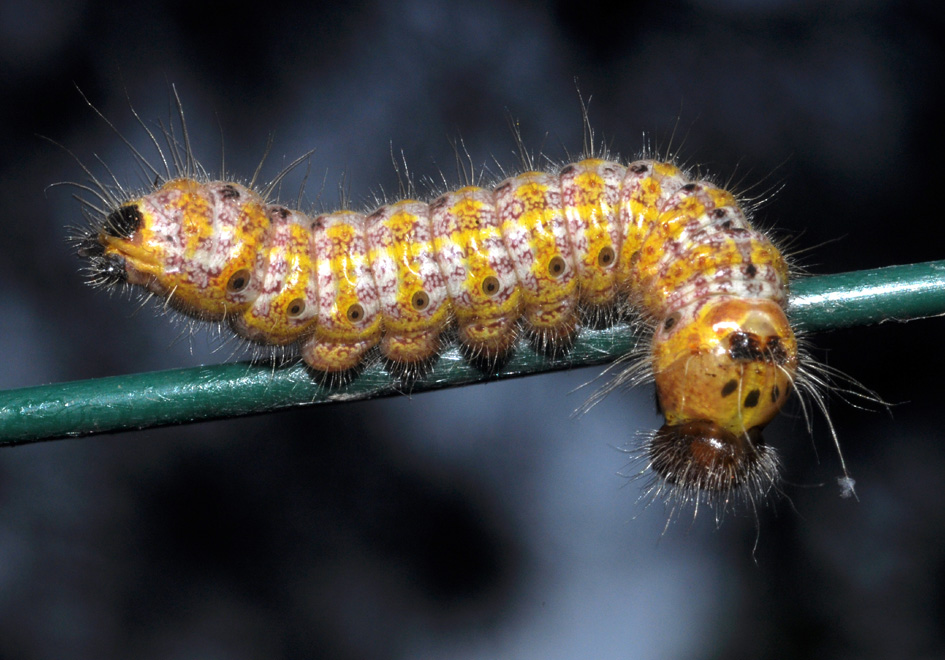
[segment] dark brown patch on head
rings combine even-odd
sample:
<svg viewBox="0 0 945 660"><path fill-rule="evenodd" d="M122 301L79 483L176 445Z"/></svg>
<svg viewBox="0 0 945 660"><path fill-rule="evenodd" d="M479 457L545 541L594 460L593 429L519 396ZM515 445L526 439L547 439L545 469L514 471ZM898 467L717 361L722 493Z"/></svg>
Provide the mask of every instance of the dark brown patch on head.
<svg viewBox="0 0 945 660"><path fill-rule="evenodd" d="M561 170L560 174L564 175L569 174L575 171L575 169L576 169L574 164L570 164L566 166Z"/></svg>
<svg viewBox="0 0 945 660"><path fill-rule="evenodd" d="M224 199L238 199L240 196L240 191L231 184L227 184L223 186L221 194Z"/></svg>
<svg viewBox="0 0 945 660"><path fill-rule="evenodd" d="M628 168L631 173L637 174L641 174L649 171L649 165L645 163L638 163L632 165Z"/></svg>
<svg viewBox="0 0 945 660"><path fill-rule="evenodd" d="M745 408L752 408L757 406L759 402L760 398L760 389L754 389L749 392L745 399L743 404Z"/></svg>
<svg viewBox="0 0 945 660"><path fill-rule="evenodd" d="M722 387L721 393L722 397L726 397L730 395L737 389L738 385L738 381L735 379L731 379Z"/></svg>
<svg viewBox="0 0 945 660"><path fill-rule="evenodd" d="M775 364L783 364L789 361L789 356L780 338L776 336L768 337L766 348L766 353L770 356L770 360Z"/></svg>
<svg viewBox="0 0 945 660"><path fill-rule="evenodd" d="M760 429L756 427L737 435L708 420L696 420L674 425L665 425L655 434L648 447L651 468L661 477L679 488L684 498L696 497L702 494L729 493L741 487L749 487L748 497L760 495L774 484L777 478L777 459L773 451L765 445Z"/></svg>
<svg viewBox="0 0 945 660"><path fill-rule="evenodd" d="M696 191L699 187L699 185L695 183L690 183L681 187L680 190L684 192L691 192Z"/></svg>
<svg viewBox="0 0 945 660"><path fill-rule="evenodd" d="M738 331L732 333L729 338L730 345L729 352L730 358L735 361L757 361L765 359L760 347L760 343L756 335L749 333Z"/></svg>

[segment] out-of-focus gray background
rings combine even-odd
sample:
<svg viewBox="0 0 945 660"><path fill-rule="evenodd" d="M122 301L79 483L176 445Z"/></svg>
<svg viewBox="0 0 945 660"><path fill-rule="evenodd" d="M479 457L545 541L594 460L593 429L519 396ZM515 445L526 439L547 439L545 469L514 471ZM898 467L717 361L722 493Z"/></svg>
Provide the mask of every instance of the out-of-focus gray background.
<svg viewBox="0 0 945 660"><path fill-rule="evenodd" d="M665 511L636 504L641 485L618 476L635 433L658 425L649 390L614 395L578 421L568 417L586 395L568 392L596 375L593 369L419 396L0 450L0 657L646 658L939 657L945 654L945 510L942 417L942 319L838 332L813 338L822 357L896 403L891 416L834 403L833 415L861 501L838 498L838 460L821 421L811 442L800 419L784 417L766 435L785 457L786 496L758 516L730 515L718 530L708 514L664 529ZM755 217L793 239L810 271L825 273L942 258L942 132L940 121L943 16L933 3L774 1L577 3L396 1L317 5L75 2L66 11L50 0L4 0L0 6L0 356L0 387L6 388L222 361L202 335L189 342L153 311L84 287L64 237L80 214L67 189L47 185L84 176L67 154L36 136L53 137L92 165L98 155L123 183L139 183L130 152L77 95L77 84L135 145L146 145L125 94L149 123L167 119L169 82L181 92L196 153L212 171L219 168L222 133L228 172L249 178L271 133L275 138L267 174L312 147L316 150L307 199L331 206L343 173L356 203L380 188L396 190L389 145L404 151L416 177L454 172L450 140L461 135L476 161L516 166L506 113L518 118L527 144L560 159L581 149L581 113L574 78L591 101L592 124L624 158L640 152L644 132L663 145L675 130L685 160L760 191L782 186ZM294 201L296 178L283 197Z"/></svg>

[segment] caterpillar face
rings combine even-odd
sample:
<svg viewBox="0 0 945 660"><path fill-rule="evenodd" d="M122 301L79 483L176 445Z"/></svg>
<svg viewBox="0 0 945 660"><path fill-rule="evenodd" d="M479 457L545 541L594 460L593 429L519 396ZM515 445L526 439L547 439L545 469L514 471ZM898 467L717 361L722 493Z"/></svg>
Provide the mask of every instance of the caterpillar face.
<svg viewBox="0 0 945 660"><path fill-rule="evenodd" d="M773 451L763 443L762 430L776 415L792 390L797 364L797 343L781 307L769 300L720 296L710 299L693 311L687 310L667 318L657 332L658 337L654 344L654 370L658 399L667 423L655 434L649 446L650 462L656 472L673 484L699 484L700 489L725 492L747 485L765 488L775 484L777 464Z"/></svg>
<svg viewBox="0 0 945 660"><path fill-rule="evenodd" d="M495 360L510 352L521 332L530 335L541 348L563 349L585 319L616 319L618 306L631 303L652 329L649 363L666 423L648 443L650 467L687 497L723 496L743 487L752 497L769 489L777 479L777 459L762 437L762 429L776 414L794 388L798 345L785 316L788 271L781 253L750 224L733 196L708 182L691 182L675 165L645 160L625 165L591 157L555 172L526 172L487 188L471 186L443 194L429 204L409 199L385 205L365 215L345 210L313 217L266 201L261 194L235 183L178 178L111 210L79 251L90 260L96 282L127 281L162 297L173 307L201 320L226 321L239 336L267 346L297 345L303 360L316 372L342 375L358 368L375 346L390 364L406 372L434 361L449 327L470 354Z"/></svg>

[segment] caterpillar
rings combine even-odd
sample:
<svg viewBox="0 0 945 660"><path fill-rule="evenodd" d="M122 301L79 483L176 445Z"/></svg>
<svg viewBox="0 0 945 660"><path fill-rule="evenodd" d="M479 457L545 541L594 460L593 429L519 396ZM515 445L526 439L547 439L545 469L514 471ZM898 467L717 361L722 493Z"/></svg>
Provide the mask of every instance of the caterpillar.
<svg viewBox="0 0 945 660"><path fill-rule="evenodd" d="M268 199L284 172L265 189L210 177L193 158L178 100L184 144L165 128L167 158L155 135L142 123L165 166L161 172L130 147L156 183L138 194L100 181L84 166L93 200L84 200L88 225L75 237L91 283L100 286L132 285L191 318L228 325L236 335L260 346L295 348L315 375L349 378L378 350L394 371L407 378L434 362L448 337L455 337L469 358L493 364L509 354L522 332L546 350L563 350L584 325L616 320L628 308L638 316L647 336L644 357L616 377L615 383L653 380L664 425L645 440L642 452L656 479L649 492L677 500L726 505L739 495L751 503L778 485L779 461L761 433L794 392L806 389L797 338L786 316L790 276L787 260L766 234L753 227L737 197L714 183L694 177L673 163L648 157L625 164L592 150L584 158L551 171L527 170L488 186L466 185L424 201L403 198L362 213L347 209L309 214ZM843 487L851 493L853 483L844 467Z"/></svg>

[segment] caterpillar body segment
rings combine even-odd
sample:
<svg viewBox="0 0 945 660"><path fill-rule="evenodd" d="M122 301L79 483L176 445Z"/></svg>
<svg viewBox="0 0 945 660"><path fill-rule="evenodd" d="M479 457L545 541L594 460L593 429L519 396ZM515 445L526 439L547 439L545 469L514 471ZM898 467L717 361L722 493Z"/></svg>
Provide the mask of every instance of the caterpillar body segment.
<svg viewBox="0 0 945 660"><path fill-rule="evenodd" d="M676 493L688 498L714 497L722 501L744 486L752 498L775 485L778 461L760 433L789 397L797 370L798 345L784 312L788 290L788 265L765 235L752 228L733 195L708 182L692 181L674 164L641 159L628 165L589 157L554 172L525 172L487 188L469 186L445 193L429 203L405 199L364 215L346 210L312 217L267 201L251 189L227 182L174 179L144 196L117 205L85 241L81 253L90 259L95 282L126 280L164 297L175 307L199 319L226 320L238 335L267 346L299 344L302 359L316 371L339 375L357 368L373 348L404 372L434 360L450 327L469 354L495 360L510 351L521 330L551 350L565 347L587 319L616 318L615 309L629 302L650 327L649 363L666 423L647 443L648 463Z"/></svg>
<svg viewBox="0 0 945 660"><path fill-rule="evenodd" d="M672 164L649 161L637 161L628 166L621 188L618 226L620 230L620 248L617 269L617 280L623 292L632 298L634 303L640 305L640 296L643 286L639 281L637 264L640 259L643 243L657 225L667 200L678 189L688 182L681 170Z"/></svg>
<svg viewBox="0 0 945 660"><path fill-rule="evenodd" d="M495 190L495 204L500 223L503 240L509 252L523 299L523 320L525 327L537 337L541 346L568 341L577 328L578 320L577 278L564 210L562 206L559 176L541 172L527 172L499 183Z"/></svg>
<svg viewBox="0 0 945 660"><path fill-rule="evenodd" d="M293 344L316 323L318 314L317 275L314 262L314 238L311 220L305 215L278 205L271 205L267 208L270 223L267 244L260 252L261 259L255 272L261 272L262 276L255 279L258 285L258 295L249 307L240 314L230 317L231 326L241 336L256 342L277 345ZM235 289L240 283L231 277L230 290ZM251 283L255 278L250 272L246 280Z"/></svg>
<svg viewBox="0 0 945 660"><path fill-rule="evenodd" d="M328 373L343 373L357 368L367 352L381 340L381 326L380 296L371 271L366 233L366 218L362 215L347 210L317 217L313 223L313 239L318 299L315 304L318 310L314 333L302 340L301 353L304 360L316 370Z"/></svg>
<svg viewBox="0 0 945 660"><path fill-rule="evenodd" d="M428 205L417 201L407 200L382 207L367 217L366 233L370 268L380 299L381 322L384 332L381 342L381 352L393 363L412 364L427 361L439 352L439 342L449 320L451 311L446 284L434 251L433 228Z"/></svg>
<svg viewBox="0 0 945 660"><path fill-rule="evenodd" d="M620 196L627 169L618 163L597 159L586 159L581 162L565 166L559 173L562 201L578 284L578 291L581 304L592 313L610 311L618 301L620 280L617 260L622 240L619 212L621 208Z"/></svg>
<svg viewBox="0 0 945 660"><path fill-rule="evenodd" d="M511 257L504 241L500 221L496 212L493 191L471 186L441 196L430 204L437 261L443 274L460 341L475 355L495 359L510 350L517 337L517 326L522 306L522 294Z"/></svg>

